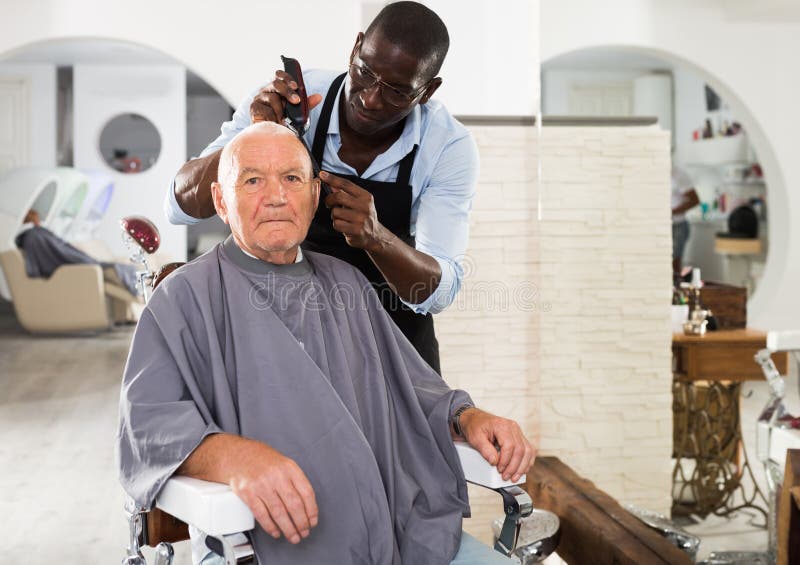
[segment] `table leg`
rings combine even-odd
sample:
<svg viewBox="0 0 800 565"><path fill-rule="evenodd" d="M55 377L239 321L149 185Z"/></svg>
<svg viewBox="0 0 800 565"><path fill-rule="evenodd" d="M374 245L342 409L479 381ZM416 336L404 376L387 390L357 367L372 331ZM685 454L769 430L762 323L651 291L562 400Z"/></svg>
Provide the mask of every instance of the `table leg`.
<svg viewBox="0 0 800 565"><path fill-rule="evenodd" d="M673 473L673 515L697 514L703 517L712 514L723 516L743 508L754 508L767 517L767 499L756 484L742 439L740 413L741 383L730 383L714 381L682 382L677 380L673 384L673 455L675 462ZM746 488L742 480L746 473L752 481L752 488Z"/></svg>

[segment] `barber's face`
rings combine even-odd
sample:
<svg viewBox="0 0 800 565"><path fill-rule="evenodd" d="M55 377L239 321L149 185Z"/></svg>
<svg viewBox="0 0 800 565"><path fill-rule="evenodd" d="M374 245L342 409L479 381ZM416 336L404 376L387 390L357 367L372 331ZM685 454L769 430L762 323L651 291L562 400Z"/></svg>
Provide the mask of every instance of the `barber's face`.
<svg viewBox="0 0 800 565"><path fill-rule="evenodd" d="M378 32L366 37L360 33L352 50L348 75L344 89L344 111L347 124L354 131L363 135L370 135L395 125L406 117L416 105L426 103L441 83L439 78L432 79L424 74L424 61L417 59L383 37L382 33ZM381 84L374 81L380 78Z"/></svg>
<svg viewBox="0 0 800 565"><path fill-rule="evenodd" d="M220 216L230 227L233 235L239 245L252 254L264 260L271 260L268 255L294 251L305 238L316 208L319 194L319 181L313 178L307 153L298 140L292 136L281 135L277 136L255 136L244 139L233 153L234 163L224 189L215 183L214 194L215 205Z"/></svg>

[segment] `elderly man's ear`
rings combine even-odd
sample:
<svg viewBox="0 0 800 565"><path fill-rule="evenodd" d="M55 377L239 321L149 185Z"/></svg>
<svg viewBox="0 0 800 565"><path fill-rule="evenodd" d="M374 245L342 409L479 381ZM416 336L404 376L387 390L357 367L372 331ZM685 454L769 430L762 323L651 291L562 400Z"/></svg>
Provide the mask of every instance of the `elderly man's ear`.
<svg viewBox="0 0 800 565"><path fill-rule="evenodd" d="M211 185L212 195L214 206L218 215L223 221L224 223L228 224L226 205L223 196L223 190L221 184L215 180Z"/></svg>
<svg viewBox="0 0 800 565"><path fill-rule="evenodd" d="M319 204L319 200L321 189L321 181L319 178L315 178L312 182L313 197L314 203L314 210L316 210Z"/></svg>

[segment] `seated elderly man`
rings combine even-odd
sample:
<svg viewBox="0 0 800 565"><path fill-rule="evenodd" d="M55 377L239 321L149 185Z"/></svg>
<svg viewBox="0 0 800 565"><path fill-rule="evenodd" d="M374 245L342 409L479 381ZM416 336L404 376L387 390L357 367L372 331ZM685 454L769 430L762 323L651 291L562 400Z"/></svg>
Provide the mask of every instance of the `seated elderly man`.
<svg viewBox="0 0 800 565"><path fill-rule="evenodd" d="M40 214L34 209L30 209L24 218L23 223L15 238L15 244L22 252L25 262L26 274L32 278L50 278L57 269L63 265L70 264L95 264L102 266L104 281L125 288L134 297L138 295L136 273L137 269L134 265L109 262L100 262L74 246L41 225Z"/></svg>
<svg viewBox="0 0 800 565"><path fill-rule="evenodd" d="M41 225L39 213L34 209L30 209L25 216L23 224L15 237L15 243L23 255L26 273L29 278L42 278L49 279L62 265L77 264L99 265L102 270L105 291L110 309L111 319L114 324L122 324L135 323L138 318L140 303L139 290L137 286L137 268L131 264L98 261Z"/></svg>
<svg viewBox="0 0 800 565"><path fill-rule="evenodd" d="M260 123L243 130L224 148L212 197L219 215L230 226L233 236L206 254L176 271L157 288L137 327L124 375L118 450L122 485L139 505L150 507L165 482L175 473L228 484L251 509L259 525L250 535L260 564L387 564L510 563L506 558L462 534L462 517L469 512L466 486L452 441L464 438L507 478L517 478L531 466L535 452L516 423L475 408L466 392L453 390L427 365L387 315L367 280L352 266L329 256L299 250L317 206L320 188L306 149L290 130L273 123Z"/></svg>

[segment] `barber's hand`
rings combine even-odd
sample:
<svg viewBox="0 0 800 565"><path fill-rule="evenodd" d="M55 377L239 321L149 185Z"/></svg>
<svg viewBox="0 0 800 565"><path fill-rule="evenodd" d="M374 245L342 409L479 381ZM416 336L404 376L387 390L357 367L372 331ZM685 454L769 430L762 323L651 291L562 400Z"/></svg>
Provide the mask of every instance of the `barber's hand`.
<svg viewBox="0 0 800 565"><path fill-rule="evenodd" d="M536 450L525 437L519 426L515 421L493 415L476 408L470 408L462 413L460 417L460 424L468 443L478 450L489 463L496 466L504 480L509 480L517 481L521 475L527 473L533 463L536 454ZM500 447L500 452L496 449L495 444Z"/></svg>
<svg viewBox="0 0 800 565"><path fill-rule="evenodd" d="M323 170L320 174L321 180L330 186L332 193L324 199L324 204L331 212L332 224L334 229L344 235L348 245L369 251L379 248L386 239L386 230L378 220L373 197L370 192L345 179L341 178Z"/></svg>
<svg viewBox="0 0 800 565"><path fill-rule="evenodd" d="M283 534L289 542L296 544L309 535L311 529L318 524L318 509L313 488L300 467L291 459L263 443L253 442L253 446L240 460L235 473L230 480L231 489L249 507L257 521L268 534L277 539Z"/></svg>
<svg viewBox="0 0 800 565"><path fill-rule="evenodd" d="M295 104L300 102L300 97L297 93L298 84L284 71L277 69L275 79L263 88L254 98L250 107L250 114L252 123L267 121L281 123L284 118L285 101ZM322 100L322 94L308 94L309 109L315 108Z"/></svg>

